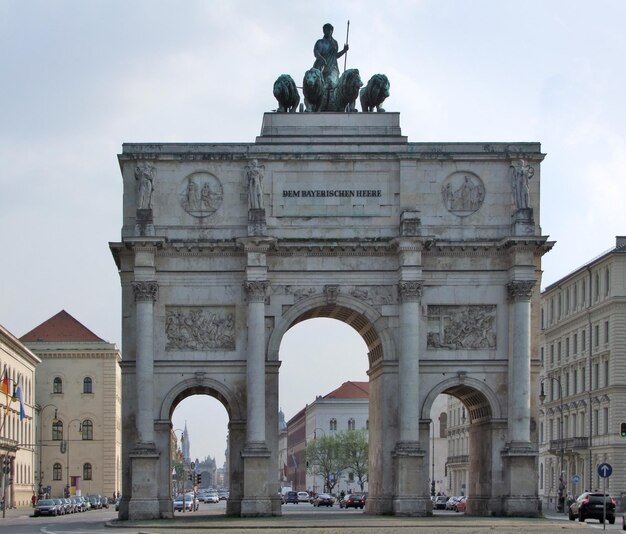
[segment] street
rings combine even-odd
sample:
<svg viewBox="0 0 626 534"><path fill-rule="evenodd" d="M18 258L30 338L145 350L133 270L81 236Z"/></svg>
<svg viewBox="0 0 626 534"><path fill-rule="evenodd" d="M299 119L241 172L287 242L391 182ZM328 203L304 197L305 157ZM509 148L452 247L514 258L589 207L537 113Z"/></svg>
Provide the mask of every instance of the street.
<svg viewBox="0 0 626 534"><path fill-rule="evenodd" d="M583 531L603 531L603 525L593 519L583 523L568 520L567 516L549 511L544 519L508 518L481 518L471 517L451 511L435 511L432 518L416 518L366 515L359 509L341 509L337 506L317 508L308 503L282 505L283 517L238 519L225 517L225 500L217 504L201 503L198 512L176 512L174 520L146 521L129 523L116 521L117 513L112 508L56 517L32 517L32 509L8 510L6 518L0 520L0 532L14 534L64 534L68 533L85 534L108 532L124 534L159 533L176 534L211 530L220 531L227 529L230 534L249 532L260 534L281 531L306 534L339 531L343 534L355 534L365 532L391 534L400 530L404 533L420 532L431 534L454 532L465 534L504 534L508 533L523 534L531 533L542 534L558 533L564 530ZM613 525L605 524L605 531L620 531L622 527L621 513Z"/></svg>

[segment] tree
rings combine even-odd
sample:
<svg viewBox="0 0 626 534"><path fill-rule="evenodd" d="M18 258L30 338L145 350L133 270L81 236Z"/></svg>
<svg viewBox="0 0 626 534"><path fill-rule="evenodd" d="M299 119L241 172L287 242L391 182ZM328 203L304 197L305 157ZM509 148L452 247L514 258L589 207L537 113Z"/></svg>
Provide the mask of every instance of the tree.
<svg viewBox="0 0 626 534"><path fill-rule="evenodd" d="M368 472L368 441L365 430L349 430L338 435L345 468L353 472L357 479L362 493L364 490L364 485L367 480Z"/></svg>
<svg viewBox="0 0 626 534"><path fill-rule="evenodd" d="M340 477L345 468L344 459L342 452L340 439L335 436L324 436L315 439L307 444L305 451L305 457L307 468L307 473L316 476L321 476L324 481L324 491L332 492Z"/></svg>

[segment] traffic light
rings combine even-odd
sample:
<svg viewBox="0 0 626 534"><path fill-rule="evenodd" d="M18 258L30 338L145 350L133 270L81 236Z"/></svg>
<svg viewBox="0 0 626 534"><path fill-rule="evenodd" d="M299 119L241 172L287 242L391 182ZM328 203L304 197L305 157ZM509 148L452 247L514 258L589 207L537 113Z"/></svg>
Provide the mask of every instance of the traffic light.
<svg viewBox="0 0 626 534"><path fill-rule="evenodd" d="M201 473L198 473L197 476L197 484L200 485L201 483L202 476Z"/></svg>
<svg viewBox="0 0 626 534"><path fill-rule="evenodd" d="M620 434L622 438L626 438L626 422L622 422L621 425L621 427Z"/></svg>

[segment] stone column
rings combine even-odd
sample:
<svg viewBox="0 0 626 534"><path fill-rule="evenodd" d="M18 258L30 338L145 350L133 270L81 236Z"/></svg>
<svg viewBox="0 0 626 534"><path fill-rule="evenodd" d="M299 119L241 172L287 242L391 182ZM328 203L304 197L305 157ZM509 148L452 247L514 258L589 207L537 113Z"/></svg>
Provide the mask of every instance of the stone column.
<svg viewBox="0 0 626 534"><path fill-rule="evenodd" d="M530 419L531 351L531 298L535 281L530 279L522 281L512 281L507 284L508 295L512 305L513 318L511 335L512 341L512 348L509 355L509 386L510 415L509 420L509 440L514 443L530 443Z"/></svg>
<svg viewBox="0 0 626 534"><path fill-rule="evenodd" d="M408 281L400 280L398 287L400 298L400 335L398 365L398 413L399 437L394 454L395 461L396 493L394 500L394 514L399 515L426 515L431 513L432 503L429 497L425 466L427 466L425 451L420 448L419 393L420 310L420 303L422 292L422 282L414 280ZM423 438L428 444L428 434L424 434Z"/></svg>
<svg viewBox="0 0 626 534"><path fill-rule="evenodd" d="M265 334L264 325L266 289L268 285L268 281L246 281L245 286L248 303L248 342L247 365L247 426L246 439L248 445L265 445Z"/></svg>
<svg viewBox="0 0 626 534"><path fill-rule="evenodd" d="M400 308L400 341L398 394L399 430L399 439L401 443L414 443L419 441L419 380L420 302L422 294L422 283L418 281L400 281L398 287L401 301Z"/></svg>
<svg viewBox="0 0 626 534"><path fill-rule="evenodd" d="M246 423L246 445L241 453L244 463L243 498L241 502L241 517L268 516L272 514L271 503L271 488L269 468L270 462L270 454L265 441L265 412L266 408L265 383L265 296L268 283L265 279L244 282L248 303L248 344L246 376L247 380Z"/></svg>
<svg viewBox="0 0 626 534"><path fill-rule="evenodd" d="M154 444L153 386L154 348L154 303L158 296L158 285L156 281L138 281L131 283L135 297L136 321L136 376L137 398L137 444Z"/></svg>

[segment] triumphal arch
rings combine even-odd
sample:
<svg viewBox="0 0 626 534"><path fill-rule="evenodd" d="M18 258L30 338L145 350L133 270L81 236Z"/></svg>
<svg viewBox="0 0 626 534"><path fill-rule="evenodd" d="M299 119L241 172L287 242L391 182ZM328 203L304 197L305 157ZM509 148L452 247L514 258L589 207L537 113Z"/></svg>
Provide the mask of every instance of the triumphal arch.
<svg viewBox="0 0 626 534"><path fill-rule="evenodd" d="M536 397L538 309L541 257L551 247L539 225L540 146L536 143L411 143L401 132L399 112L266 112L256 141L238 144L125 144L119 159L124 183L122 240L110 244L121 276L123 323L123 498L119 517L132 519L172 517L171 415L177 404L188 395L203 393L221 400L229 415L229 514L243 516L280 515L277 450L279 350L282 337L291 326L308 318L331 317L351 325L367 343L370 381L368 514L428 515L432 512L429 491L429 432L431 403L442 392L462 400L470 419L470 476L467 487L469 515L536 515L540 510L537 496Z"/></svg>

